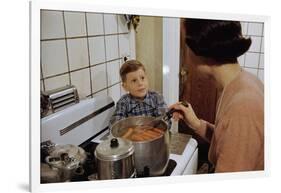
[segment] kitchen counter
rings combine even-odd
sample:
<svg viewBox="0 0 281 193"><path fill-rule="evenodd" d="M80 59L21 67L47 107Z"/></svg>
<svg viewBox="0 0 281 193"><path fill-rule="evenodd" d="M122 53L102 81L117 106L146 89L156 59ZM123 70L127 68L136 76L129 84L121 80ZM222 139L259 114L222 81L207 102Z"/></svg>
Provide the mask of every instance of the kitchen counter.
<svg viewBox="0 0 281 193"><path fill-rule="evenodd" d="M185 148L189 141L192 137L193 136L181 133L178 133L178 122L172 119L172 123L170 131L170 153L173 154L180 155L184 153Z"/></svg>
<svg viewBox="0 0 281 193"><path fill-rule="evenodd" d="M192 137L191 135L184 134L176 132L171 132L170 135L171 135L170 152L170 153L180 155L182 154L187 144Z"/></svg>

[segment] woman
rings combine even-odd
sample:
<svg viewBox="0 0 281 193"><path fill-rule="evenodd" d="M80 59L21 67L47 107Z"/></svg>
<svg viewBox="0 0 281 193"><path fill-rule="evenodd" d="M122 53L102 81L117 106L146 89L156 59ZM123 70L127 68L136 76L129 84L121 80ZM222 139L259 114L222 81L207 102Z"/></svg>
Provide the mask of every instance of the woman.
<svg viewBox="0 0 281 193"><path fill-rule="evenodd" d="M221 94L217 102L215 124L212 124L197 117L192 108L190 103L187 108L179 102L169 107L180 110L182 113L174 113L174 119L181 119L205 140L210 143L208 157L214 168L214 172L230 172L260 170L264 170L264 91L263 84L256 77L241 69L236 58L248 51L252 40L242 37L240 22L229 21L191 19L185 19L187 53L190 60L197 69L200 74L207 76L214 80L217 87Z"/></svg>

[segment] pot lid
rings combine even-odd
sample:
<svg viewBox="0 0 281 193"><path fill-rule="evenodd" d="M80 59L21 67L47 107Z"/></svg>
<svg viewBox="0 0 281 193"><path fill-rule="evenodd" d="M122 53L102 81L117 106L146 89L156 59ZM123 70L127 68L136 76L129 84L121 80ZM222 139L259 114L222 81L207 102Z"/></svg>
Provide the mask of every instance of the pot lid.
<svg viewBox="0 0 281 193"><path fill-rule="evenodd" d="M87 156L84 149L75 145L69 144L65 144L67 145L58 145L54 146L52 151L51 151L49 156L46 157L45 161L50 165L57 168L70 169L77 168L81 162L83 164Z"/></svg>
<svg viewBox="0 0 281 193"><path fill-rule="evenodd" d="M62 154L68 154L69 157L74 157L79 153L79 149L78 146L76 146L71 144L68 144L64 145L57 145L55 146L53 151L49 154L52 156L60 156Z"/></svg>
<svg viewBox="0 0 281 193"><path fill-rule="evenodd" d="M134 152L134 147L131 141L120 138L111 138L100 143L97 147L95 151L95 155L98 159L106 161L116 161L127 157L133 154Z"/></svg>

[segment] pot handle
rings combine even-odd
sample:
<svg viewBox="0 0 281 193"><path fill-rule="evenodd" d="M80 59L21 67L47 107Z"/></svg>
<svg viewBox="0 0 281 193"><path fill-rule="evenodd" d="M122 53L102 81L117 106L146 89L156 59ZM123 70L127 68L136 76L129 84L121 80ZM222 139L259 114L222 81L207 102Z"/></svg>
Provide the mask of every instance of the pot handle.
<svg viewBox="0 0 281 193"><path fill-rule="evenodd" d="M60 157L52 156L47 156L45 159L46 163L51 164L53 164L57 162L61 161Z"/></svg>
<svg viewBox="0 0 281 193"><path fill-rule="evenodd" d="M170 109L170 110L166 112L162 119L166 122L168 122L172 117L174 112L182 113L180 112L182 111L174 109ZM186 107L188 107L188 103L184 101L183 101L180 103Z"/></svg>

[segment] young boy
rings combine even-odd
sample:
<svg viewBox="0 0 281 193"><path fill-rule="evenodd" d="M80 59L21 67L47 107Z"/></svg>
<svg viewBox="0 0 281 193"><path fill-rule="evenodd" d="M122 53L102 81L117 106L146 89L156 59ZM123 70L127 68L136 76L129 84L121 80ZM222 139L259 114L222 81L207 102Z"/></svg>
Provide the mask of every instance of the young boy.
<svg viewBox="0 0 281 193"><path fill-rule="evenodd" d="M151 116L155 117L163 115L167 110L167 106L164 101L163 96L159 95L157 92L148 90L148 81L143 64L136 60L129 60L124 63L120 69L120 75L122 82L123 87L128 93L122 96L119 100L116 105L116 109L110 121L111 127L116 121L132 116Z"/></svg>

